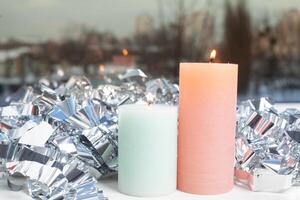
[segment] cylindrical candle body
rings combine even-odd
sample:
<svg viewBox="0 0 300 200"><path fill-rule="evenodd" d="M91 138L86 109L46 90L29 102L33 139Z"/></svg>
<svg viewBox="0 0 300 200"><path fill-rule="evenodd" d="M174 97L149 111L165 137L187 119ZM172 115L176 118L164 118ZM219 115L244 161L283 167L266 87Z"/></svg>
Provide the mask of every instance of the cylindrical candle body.
<svg viewBox="0 0 300 200"><path fill-rule="evenodd" d="M177 166L176 162L177 156L177 106L149 105L124 105L119 108L119 140L118 144L119 148L119 158L118 181L119 190L123 193L134 196L158 196L168 194L176 190L176 172Z"/></svg>
<svg viewBox="0 0 300 200"><path fill-rule="evenodd" d="M197 194L217 194L229 191L233 187L234 155L235 121L237 90L237 73L238 69L237 65L231 64L203 63L180 63L180 77L179 81L180 87L179 110L179 126L178 149L178 189L185 192Z"/></svg>

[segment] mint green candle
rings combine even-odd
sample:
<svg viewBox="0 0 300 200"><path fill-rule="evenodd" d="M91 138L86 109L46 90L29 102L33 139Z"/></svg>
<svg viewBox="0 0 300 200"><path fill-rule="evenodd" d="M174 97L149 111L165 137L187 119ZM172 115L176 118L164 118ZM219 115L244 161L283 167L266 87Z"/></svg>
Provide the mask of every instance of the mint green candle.
<svg viewBox="0 0 300 200"><path fill-rule="evenodd" d="M119 155L118 184L120 192L130 195L144 197L166 195L176 190L177 140L177 106L157 105L141 105L133 104L119 107Z"/></svg>

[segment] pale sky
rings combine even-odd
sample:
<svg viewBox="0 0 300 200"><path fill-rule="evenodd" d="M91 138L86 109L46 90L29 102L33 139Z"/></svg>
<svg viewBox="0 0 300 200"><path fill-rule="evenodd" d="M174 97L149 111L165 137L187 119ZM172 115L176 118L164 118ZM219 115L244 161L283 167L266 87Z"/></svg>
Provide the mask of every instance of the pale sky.
<svg viewBox="0 0 300 200"><path fill-rule="evenodd" d="M51 38L56 39L60 38L67 28L65 28L82 24L92 27L100 31L112 31L118 36L127 36L134 32L135 19L138 15L145 14L149 14L153 16L157 24L158 22L158 4L159 0L0 0L0 40L10 38L14 38L26 40L38 41ZM284 10L293 9L300 9L300 0L247 0L252 17L257 19L266 14L270 17L271 21L276 21ZM199 10L208 8L208 2L210 2L209 11L215 13L218 21L222 21L224 0L196 0L197 4L191 11ZM170 19L175 9L175 0L162 0L166 17ZM193 0L186 0L188 5Z"/></svg>

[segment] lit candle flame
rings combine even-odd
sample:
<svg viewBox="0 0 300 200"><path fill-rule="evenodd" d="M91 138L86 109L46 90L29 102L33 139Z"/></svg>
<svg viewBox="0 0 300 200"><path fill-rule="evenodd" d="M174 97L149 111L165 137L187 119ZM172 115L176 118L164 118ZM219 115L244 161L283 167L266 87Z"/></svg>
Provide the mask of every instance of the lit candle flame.
<svg viewBox="0 0 300 200"><path fill-rule="evenodd" d="M122 55L124 56L128 56L129 53L127 49L125 47L122 51Z"/></svg>
<svg viewBox="0 0 300 200"><path fill-rule="evenodd" d="M216 57L217 52L215 51L217 50L213 49L210 54L210 62L214 62L214 61Z"/></svg>
<svg viewBox="0 0 300 200"><path fill-rule="evenodd" d="M102 64L99 65L99 70L100 72L104 72L105 68L106 67Z"/></svg>

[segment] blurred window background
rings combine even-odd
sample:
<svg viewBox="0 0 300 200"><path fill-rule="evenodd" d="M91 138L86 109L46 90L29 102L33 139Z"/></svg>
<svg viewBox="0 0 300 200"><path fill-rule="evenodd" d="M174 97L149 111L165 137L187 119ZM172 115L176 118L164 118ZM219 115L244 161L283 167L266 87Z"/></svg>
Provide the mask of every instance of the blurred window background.
<svg viewBox="0 0 300 200"><path fill-rule="evenodd" d="M0 95L4 96L16 90L24 85L32 84L44 77L55 80L68 78L73 75L86 75L95 85L107 81L106 77L115 75L133 67L140 68L153 77L163 76L178 82L178 63L182 61L195 62L208 62L211 49L217 49L217 62L239 63L239 99L260 96L268 96L277 101L291 102L300 100L300 0L274 0L270 1L252 0L125 0L24 0L0 0Z"/></svg>

